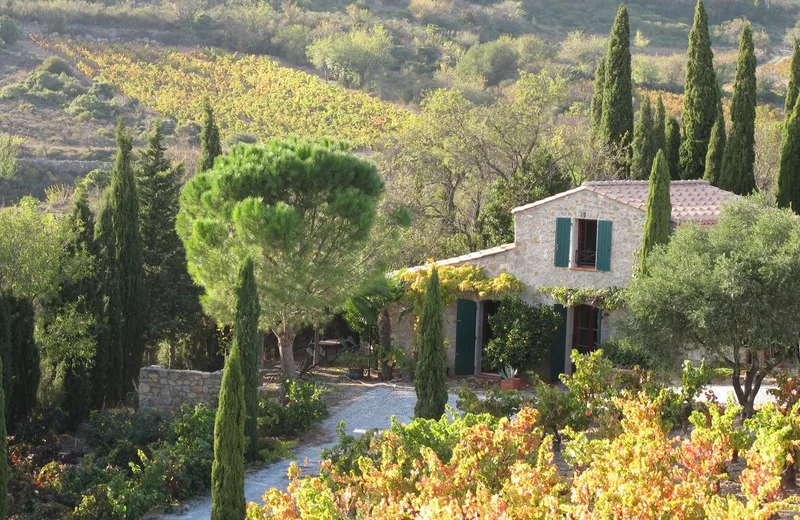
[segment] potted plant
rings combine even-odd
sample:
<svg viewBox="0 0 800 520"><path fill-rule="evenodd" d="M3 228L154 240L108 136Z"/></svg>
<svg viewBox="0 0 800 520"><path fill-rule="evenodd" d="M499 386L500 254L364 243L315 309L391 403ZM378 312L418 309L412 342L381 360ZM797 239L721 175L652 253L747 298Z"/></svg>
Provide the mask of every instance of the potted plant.
<svg viewBox="0 0 800 520"><path fill-rule="evenodd" d="M518 370L508 365L507 366L499 370L501 392L508 392L512 390L521 390L521 379L517 376Z"/></svg>

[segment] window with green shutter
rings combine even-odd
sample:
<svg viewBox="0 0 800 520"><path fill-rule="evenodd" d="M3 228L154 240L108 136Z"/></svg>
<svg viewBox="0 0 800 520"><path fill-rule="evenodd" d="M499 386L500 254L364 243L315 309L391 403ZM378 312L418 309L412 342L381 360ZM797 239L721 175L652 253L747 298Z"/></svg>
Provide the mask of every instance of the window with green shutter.
<svg viewBox="0 0 800 520"><path fill-rule="evenodd" d="M597 226L597 252L596 269L600 271L610 271L611 263L612 229L612 221L599 220Z"/></svg>
<svg viewBox="0 0 800 520"><path fill-rule="evenodd" d="M571 232L571 219L562 217L557 218L556 227L555 256L555 267L569 267Z"/></svg>

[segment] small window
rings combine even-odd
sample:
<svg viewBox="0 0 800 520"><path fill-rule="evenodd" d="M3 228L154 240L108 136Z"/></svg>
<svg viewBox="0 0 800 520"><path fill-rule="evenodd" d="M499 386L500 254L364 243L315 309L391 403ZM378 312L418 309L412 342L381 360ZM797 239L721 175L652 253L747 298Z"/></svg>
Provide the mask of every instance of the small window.
<svg viewBox="0 0 800 520"><path fill-rule="evenodd" d="M575 262L578 267L596 267L597 261L597 247L598 227L597 220L581 219L577 219L577 247L576 251Z"/></svg>

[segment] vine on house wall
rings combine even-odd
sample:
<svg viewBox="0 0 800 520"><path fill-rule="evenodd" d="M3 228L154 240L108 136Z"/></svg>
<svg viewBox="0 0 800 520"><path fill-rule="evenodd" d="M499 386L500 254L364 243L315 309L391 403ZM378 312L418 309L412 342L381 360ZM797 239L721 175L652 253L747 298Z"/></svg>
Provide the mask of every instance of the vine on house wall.
<svg viewBox="0 0 800 520"><path fill-rule="evenodd" d="M620 308L624 305L624 290L616 287L612 287L601 289L579 289L568 287L559 286L557 287L542 287L538 289L540 292L549 296L557 303L569 308L581 305L590 305L605 310L612 310Z"/></svg>
<svg viewBox="0 0 800 520"><path fill-rule="evenodd" d="M460 296L472 296L476 295L480 298L501 297L507 294L520 293L525 290L525 284L510 274L502 273L495 277L487 276L483 268L469 265L461 266L437 266L440 282L440 291L443 305L445 306L453 302ZM403 273L402 278L408 285L406 295L416 303L420 302L431 273L431 267L436 264L431 264L427 268L412 272Z"/></svg>

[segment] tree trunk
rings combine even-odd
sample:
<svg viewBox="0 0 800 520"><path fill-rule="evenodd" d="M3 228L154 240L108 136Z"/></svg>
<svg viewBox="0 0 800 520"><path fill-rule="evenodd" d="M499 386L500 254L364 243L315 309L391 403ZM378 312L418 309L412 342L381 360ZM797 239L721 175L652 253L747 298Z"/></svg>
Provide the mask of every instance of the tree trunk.
<svg viewBox="0 0 800 520"><path fill-rule="evenodd" d="M796 460L796 450L791 450L789 454L789 460L781 475L781 488L788 491L797 489L797 485L796 478L797 474L795 462Z"/></svg>
<svg viewBox="0 0 800 520"><path fill-rule="evenodd" d="M313 354L312 363L315 367L318 363L319 339L319 328L316 324L314 327L314 337Z"/></svg>
<svg viewBox="0 0 800 520"><path fill-rule="evenodd" d="M384 381L391 381L392 369L386 357L392 349L391 340L391 321L389 313L387 309L384 309L380 314L378 318L379 336L379 344L384 355L382 360L381 373Z"/></svg>
<svg viewBox="0 0 800 520"><path fill-rule="evenodd" d="M295 379L296 375L296 369L293 352L293 346L295 337L295 333L293 326L284 322L282 329L276 335L278 340L281 364L282 379Z"/></svg>

